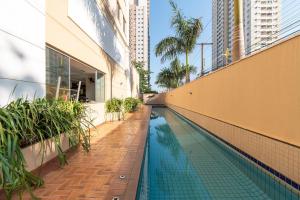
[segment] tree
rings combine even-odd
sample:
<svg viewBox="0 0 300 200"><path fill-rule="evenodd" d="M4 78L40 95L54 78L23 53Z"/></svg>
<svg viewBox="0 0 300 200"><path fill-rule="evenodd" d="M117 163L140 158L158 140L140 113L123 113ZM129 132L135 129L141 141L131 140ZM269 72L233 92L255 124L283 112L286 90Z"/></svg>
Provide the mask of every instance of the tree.
<svg viewBox="0 0 300 200"><path fill-rule="evenodd" d="M169 90L176 87L174 83L175 83L174 81L174 77L172 71L168 68L164 67L166 68L162 68L160 72L158 73L157 78L155 83L158 84L159 87L167 88Z"/></svg>
<svg viewBox="0 0 300 200"><path fill-rule="evenodd" d="M137 69L139 76L139 85L140 93L146 93L151 91L151 89L149 81L149 77L150 73L149 71L144 69L144 64L143 62L139 62L133 61L132 63L135 68Z"/></svg>
<svg viewBox="0 0 300 200"><path fill-rule="evenodd" d="M234 0L234 23L233 42L232 57L233 61L236 61L244 57L244 42L243 15L243 1L241 0Z"/></svg>
<svg viewBox="0 0 300 200"><path fill-rule="evenodd" d="M170 64L170 65L171 66L162 68L160 72L158 73L157 78L155 83L159 85L159 87L167 88L168 90L179 87L181 84L182 86L182 81L188 72L189 73L196 73L196 67L189 65L187 68L185 65L181 64L178 58L175 58Z"/></svg>
<svg viewBox="0 0 300 200"><path fill-rule="evenodd" d="M185 75L185 71L183 66L180 62L178 58L176 57L170 64L170 70L172 74L173 72L173 76L174 86L173 88L179 87L182 83L182 79L183 79Z"/></svg>
<svg viewBox="0 0 300 200"><path fill-rule="evenodd" d="M161 62L165 62L168 59L173 59L179 55L184 54L185 56L186 78L185 76L186 82L190 82L189 61L189 55L195 47L197 39L202 31L203 27L200 18L186 18L181 12L173 1L170 1L171 6L174 14L171 21L171 27L175 29L176 35L174 36L170 36L162 40L156 45L155 52L156 56L161 56Z"/></svg>

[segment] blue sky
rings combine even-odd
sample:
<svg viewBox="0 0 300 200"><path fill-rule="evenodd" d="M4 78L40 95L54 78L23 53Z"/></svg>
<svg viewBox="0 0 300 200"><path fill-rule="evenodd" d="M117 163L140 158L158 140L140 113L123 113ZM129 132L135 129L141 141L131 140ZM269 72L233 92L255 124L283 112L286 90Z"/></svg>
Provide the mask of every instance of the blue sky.
<svg viewBox="0 0 300 200"><path fill-rule="evenodd" d="M157 74L163 66L168 66L168 61L162 64L159 57L156 57L154 53L154 49L157 43L166 36L175 35L170 27L170 22L172 14L171 8L169 4L169 0L151 0L151 7L150 30L150 37L151 71L153 72L151 75L151 81L152 89L156 90L160 89L154 84ZM211 10L212 12L211 4L211 0L174 0L182 10L184 14L188 17L201 17L203 26L206 26L198 41L201 42L211 42ZM200 48L198 45L190 57L190 63L196 66L199 72L200 64ZM206 60L206 67L210 67L211 51L211 47L207 47L205 56ZM181 56L182 63L184 60Z"/></svg>

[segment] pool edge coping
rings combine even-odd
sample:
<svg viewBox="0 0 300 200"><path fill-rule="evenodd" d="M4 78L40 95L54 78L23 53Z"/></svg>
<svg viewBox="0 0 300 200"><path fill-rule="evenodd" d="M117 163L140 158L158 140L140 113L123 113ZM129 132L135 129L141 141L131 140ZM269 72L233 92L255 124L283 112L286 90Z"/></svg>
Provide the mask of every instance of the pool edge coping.
<svg viewBox="0 0 300 200"><path fill-rule="evenodd" d="M135 163L133 165L132 172L128 178L128 181L126 189L124 193L124 195L123 199L126 200L132 200L136 199L136 197L138 190L140 175L141 170L145 151L145 147L147 139L149 123L150 123L150 118L152 110L152 106L150 105L144 105L144 106L147 110L148 113L145 114L145 119L143 119L143 121L145 120L145 124L140 131L140 134L142 134L142 138L140 138L140 142L138 147L137 150L137 159L135 159Z"/></svg>

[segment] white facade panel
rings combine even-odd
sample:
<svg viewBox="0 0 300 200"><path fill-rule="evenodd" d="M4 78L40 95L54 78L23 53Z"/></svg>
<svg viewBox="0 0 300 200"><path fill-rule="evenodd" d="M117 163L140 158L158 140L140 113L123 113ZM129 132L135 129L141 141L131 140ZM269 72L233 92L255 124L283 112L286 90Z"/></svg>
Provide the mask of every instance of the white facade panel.
<svg viewBox="0 0 300 200"><path fill-rule="evenodd" d="M150 45L149 37L150 39L149 32L149 19L150 1L148 0L137 0L139 1L130 2L133 4L130 9L131 9L130 19L131 27L133 32L130 35L130 42L131 60L134 60L138 62L143 62L146 70L149 70L150 66L149 43Z"/></svg>
<svg viewBox="0 0 300 200"><path fill-rule="evenodd" d="M30 0L26 1L20 0L10 0L8 1L1 1L0 12L0 92L1 96L0 101L0 107L5 105L10 101L22 97L30 99L37 97L43 97L45 94L45 0Z"/></svg>
<svg viewBox="0 0 300 200"><path fill-rule="evenodd" d="M69 0L68 10L68 14L71 19L96 43L122 67L126 69L129 67L129 52L126 46L123 41L119 40L112 26L108 20L101 11L95 0Z"/></svg>

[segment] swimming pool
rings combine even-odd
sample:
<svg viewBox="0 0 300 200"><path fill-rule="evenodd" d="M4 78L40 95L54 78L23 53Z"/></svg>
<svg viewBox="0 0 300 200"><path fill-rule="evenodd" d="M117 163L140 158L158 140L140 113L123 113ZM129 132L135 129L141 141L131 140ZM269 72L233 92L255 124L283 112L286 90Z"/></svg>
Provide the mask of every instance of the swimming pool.
<svg viewBox="0 0 300 200"><path fill-rule="evenodd" d="M299 193L270 174L250 161L245 157L209 133L190 122L169 109L165 108L153 108L149 127L149 131L147 140L137 196L137 200L165 200L188 199L281 199L300 200Z"/></svg>

